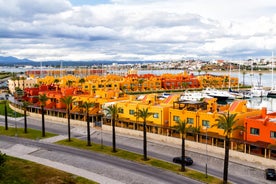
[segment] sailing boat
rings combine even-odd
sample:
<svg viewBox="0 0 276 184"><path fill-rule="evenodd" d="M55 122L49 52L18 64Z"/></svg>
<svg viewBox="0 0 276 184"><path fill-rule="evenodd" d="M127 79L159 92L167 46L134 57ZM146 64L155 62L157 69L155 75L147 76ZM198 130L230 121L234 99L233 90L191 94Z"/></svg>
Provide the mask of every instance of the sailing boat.
<svg viewBox="0 0 276 184"><path fill-rule="evenodd" d="M251 69L251 73L252 77L251 78L253 87L252 85L252 87L250 91L252 97L266 97L268 95L268 91L266 91L263 87L261 83L261 82L260 80L256 86L255 84L253 85L253 62L252 60Z"/></svg>
<svg viewBox="0 0 276 184"><path fill-rule="evenodd" d="M268 90L268 94L267 97L271 97L276 98L276 86L274 84L274 70L273 72L274 68L274 64L273 51L272 54L272 60L271 58L272 62L271 60L272 70L272 86L270 90L269 92Z"/></svg>

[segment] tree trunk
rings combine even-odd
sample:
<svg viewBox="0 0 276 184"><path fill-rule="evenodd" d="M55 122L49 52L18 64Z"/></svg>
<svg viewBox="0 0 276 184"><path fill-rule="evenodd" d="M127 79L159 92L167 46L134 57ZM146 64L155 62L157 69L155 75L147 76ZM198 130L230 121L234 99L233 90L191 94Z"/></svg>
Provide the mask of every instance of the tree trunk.
<svg viewBox="0 0 276 184"><path fill-rule="evenodd" d="M41 109L42 113L41 111L42 115L42 137L45 137L45 124L44 111L44 106L41 106Z"/></svg>
<svg viewBox="0 0 276 184"><path fill-rule="evenodd" d="M116 152L116 142L115 129L115 120L113 117L112 122L112 138L113 148L113 152Z"/></svg>
<svg viewBox="0 0 276 184"><path fill-rule="evenodd" d="M24 133L27 133L27 120L26 109L24 109Z"/></svg>
<svg viewBox="0 0 276 184"><path fill-rule="evenodd" d="M182 133L182 149L181 153L183 153L181 155L182 159L181 166L181 170L182 172L185 171L185 139Z"/></svg>
<svg viewBox="0 0 276 184"><path fill-rule="evenodd" d="M68 106L67 112L68 118L67 116L68 120L68 141L70 142L71 141L71 137L70 126L70 110Z"/></svg>
<svg viewBox="0 0 276 184"><path fill-rule="evenodd" d="M7 111L7 102L5 102L5 107L4 105L5 113L4 111L5 115L5 130L8 130L8 124Z"/></svg>
<svg viewBox="0 0 276 184"><path fill-rule="evenodd" d="M226 136L225 142L226 140L225 148L225 152L224 165L223 180L223 184L227 184L228 176L228 171L229 155L229 149L230 141L228 137Z"/></svg>
<svg viewBox="0 0 276 184"><path fill-rule="evenodd" d="M87 121L87 146L91 146L91 142L90 133L90 126L89 119L89 115L87 112L87 119L86 117Z"/></svg>
<svg viewBox="0 0 276 184"><path fill-rule="evenodd" d="M147 140L146 131L147 133L146 128L146 123L144 120L143 127L143 138L144 138L143 142L144 156L144 160L147 160Z"/></svg>

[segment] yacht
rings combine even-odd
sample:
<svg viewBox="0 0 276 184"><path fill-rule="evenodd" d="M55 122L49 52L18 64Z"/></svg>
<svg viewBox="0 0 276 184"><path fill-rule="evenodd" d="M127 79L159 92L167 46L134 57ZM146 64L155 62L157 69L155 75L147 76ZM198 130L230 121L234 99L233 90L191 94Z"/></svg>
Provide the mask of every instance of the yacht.
<svg viewBox="0 0 276 184"><path fill-rule="evenodd" d="M256 85L258 86L253 86L250 91L253 98L254 97L266 97L268 95L268 91L265 90L262 85Z"/></svg>
<svg viewBox="0 0 276 184"><path fill-rule="evenodd" d="M267 97L276 98L276 87L272 88L272 89L268 91Z"/></svg>
<svg viewBox="0 0 276 184"><path fill-rule="evenodd" d="M179 101L201 101L206 98L214 98L204 93L197 91L198 92L194 91L194 92L187 91L183 93L180 96Z"/></svg>
<svg viewBox="0 0 276 184"><path fill-rule="evenodd" d="M235 99L235 96L231 94L227 91L215 89L210 88L206 88L206 89L202 91L203 93L207 94L207 95L212 97L215 98L220 101L231 100Z"/></svg>
<svg viewBox="0 0 276 184"><path fill-rule="evenodd" d="M274 70L274 62L273 51L272 54L271 62L272 68L272 75L271 73L272 79L272 86L270 90L268 92L267 97L269 97L276 98L276 86L274 84L274 72L273 74Z"/></svg>

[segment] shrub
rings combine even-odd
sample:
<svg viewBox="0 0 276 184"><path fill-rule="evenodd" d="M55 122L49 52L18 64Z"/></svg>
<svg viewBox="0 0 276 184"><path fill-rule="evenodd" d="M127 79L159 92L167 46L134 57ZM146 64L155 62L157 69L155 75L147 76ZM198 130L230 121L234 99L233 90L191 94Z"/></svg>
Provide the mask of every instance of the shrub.
<svg viewBox="0 0 276 184"><path fill-rule="evenodd" d="M2 154L0 151L0 177L1 179L3 175L5 170L4 169L5 163L7 159L7 158L6 154Z"/></svg>

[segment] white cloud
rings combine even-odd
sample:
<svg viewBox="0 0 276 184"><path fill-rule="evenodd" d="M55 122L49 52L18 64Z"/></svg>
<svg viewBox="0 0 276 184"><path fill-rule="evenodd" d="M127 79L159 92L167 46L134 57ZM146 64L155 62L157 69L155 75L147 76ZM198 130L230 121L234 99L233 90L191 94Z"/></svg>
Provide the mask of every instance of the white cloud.
<svg viewBox="0 0 276 184"><path fill-rule="evenodd" d="M109 3L101 4L74 6L67 0L12 0L6 1L0 0L0 53L13 56L35 60L54 60L58 57L67 60L143 60L180 59L187 56L204 57L248 57L252 55L265 56L265 50L276 50L276 15L273 10L276 4L273 0L265 0L261 1L253 0L226 0L211 0L207 2L203 0L143 0L139 1L133 0L113 0Z"/></svg>

